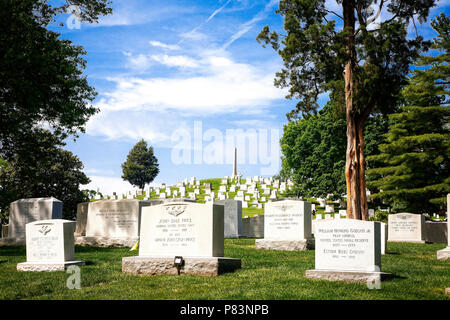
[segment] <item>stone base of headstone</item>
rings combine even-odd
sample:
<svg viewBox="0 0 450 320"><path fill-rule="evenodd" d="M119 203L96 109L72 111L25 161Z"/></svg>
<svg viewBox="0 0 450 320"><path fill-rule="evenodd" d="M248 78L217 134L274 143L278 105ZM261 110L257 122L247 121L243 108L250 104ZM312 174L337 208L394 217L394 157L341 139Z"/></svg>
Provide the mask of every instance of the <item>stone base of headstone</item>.
<svg viewBox="0 0 450 320"><path fill-rule="evenodd" d="M315 245L314 240L279 240L259 239L255 239L255 245L256 249L273 250L295 251L299 251L314 250Z"/></svg>
<svg viewBox="0 0 450 320"><path fill-rule="evenodd" d="M216 276L225 273L234 271L241 268L241 260L239 259L220 257L183 257L184 263L180 270L180 274L186 274L206 276ZM177 275L178 273L177 267L174 264L174 257L143 257L136 256L132 257L126 257L122 258L122 272L125 273L147 275Z"/></svg>
<svg viewBox="0 0 450 320"><path fill-rule="evenodd" d="M133 247L139 239L139 237L125 238L103 237L88 237L85 236L81 237L75 237L75 245L91 247Z"/></svg>
<svg viewBox="0 0 450 320"><path fill-rule="evenodd" d="M0 238L0 247L15 246L25 246L26 244L26 239L24 238L17 238L9 237L7 238Z"/></svg>
<svg viewBox="0 0 450 320"><path fill-rule="evenodd" d="M437 259L440 260L450 260L450 246L438 251L437 252Z"/></svg>
<svg viewBox="0 0 450 320"><path fill-rule="evenodd" d="M45 272L60 271L64 271L70 266L74 265L81 266L79 265L84 265L86 263L83 261L65 261L67 262L53 263L31 262L26 262L17 264L17 271L34 272Z"/></svg>
<svg viewBox="0 0 450 320"><path fill-rule="evenodd" d="M428 243L424 240L388 240L388 242L406 243L414 243L423 244Z"/></svg>
<svg viewBox="0 0 450 320"><path fill-rule="evenodd" d="M305 278L327 280L332 281L336 281L355 282L370 283L382 281L391 278L393 274L381 272L371 272L349 271L323 270L305 270Z"/></svg>

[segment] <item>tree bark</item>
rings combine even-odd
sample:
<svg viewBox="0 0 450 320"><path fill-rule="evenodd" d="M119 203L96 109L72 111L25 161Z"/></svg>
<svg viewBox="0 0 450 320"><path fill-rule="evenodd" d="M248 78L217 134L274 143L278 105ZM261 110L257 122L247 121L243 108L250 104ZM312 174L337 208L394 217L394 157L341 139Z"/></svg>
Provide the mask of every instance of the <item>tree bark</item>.
<svg viewBox="0 0 450 320"><path fill-rule="evenodd" d="M355 91L357 84L354 78L355 71L358 66L356 62L356 54L354 38L355 28L355 9L356 5L355 0L343 0L343 7L344 29L348 34L346 40L346 51L348 59L345 65L344 77L345 83L345 98L346 110L347 132L347 143L345 173L347 188L347 218L368 220L368 213L366 193L364 145L363 132L365 117L360 114L360 108L354 104L353 92Z"/></svg>

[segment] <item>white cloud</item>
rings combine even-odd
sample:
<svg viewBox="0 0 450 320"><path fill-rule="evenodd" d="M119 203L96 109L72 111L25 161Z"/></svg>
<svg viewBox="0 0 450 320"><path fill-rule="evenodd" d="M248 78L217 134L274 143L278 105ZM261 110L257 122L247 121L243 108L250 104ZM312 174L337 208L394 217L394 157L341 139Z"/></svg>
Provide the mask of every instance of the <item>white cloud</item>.
<svg viewBox="0 0 450 320"><path fill-rule="evenodd" d="M267 15L269 11L274 5L278 3L278 0L272 0L268 3L267 3L263 10L256 14L252 19L241 25L238 31L232 35L232 36L222 47L222 49L225 49L235 41L242 37L242 36L254 27L256 23L265 18Z"/></svg>
<svg viewBox="0 0 450 320"><path fill-rule="evenodd" d="M97 176L88 176L92 180L89 184L81 186L81 189L95 190L95 191L99 190L102 194L107 195L112 195L114 192L119 193L125 193L130 190L132 190L135 188L128 182L124 181L120 178L111 177Z"/></svg>
<svg viewBox="0 0 450 320"><path fill-rule="evenodd" d="M103 111L136 110L154 111L175 110L189 114L215 114L239 112L246 112L248 108L256 109L262 112L261 107L268 106L274 99L283 99L285 92L273 86L273 80L275 67L270 70L258 69L248 64L238 63L223 55L217 55L218 52L207 52L204 56L196 59L184 56L143 56L131 57L136 66L145 67L149 65L149 59L171 67L196 67L196 74L191 76L184 76L178 75L171 78L150 78L124 77L108 78L108 80L116 83L116 87L112 92L104 93L97 105Z"/></svg>
<svg viewBox="0 0 450 320"><path fill-rule="evenodd" d="M181 44L185 39L187 39L195 41L199 41L207 39L209 37L205 34L200 32L195 29L191 31L186 33L182 33L180 36L183 38L177 43Z"/></svg>
<svg viewBox="0 0 450 320"><path fill-rule="evenodd" d="M265 120L255 119L247 119L245 120L239 120L231 121L231 123L238 127L245 130L247 128L261 129L265 129L278 128L279 125Z"/></svg>
<svg viewBox="0 0 450 320"><path fill-rule="evenodd" d="M157 20L160 21L163 19L169 20L175 18L181 14L190 14L195 11L195 7L184 7L172 5L160 5L156 6L152 4L139 1L129 1L117 1L113 6L113 13L110 15L100 17L98 23L88 24L86 25L90 27L100 27L123 26L143 24Z"/></svg>
<svg viewBox="0 0 450 320"><path fill-rule="evenodd" d="M181 55L172 55L170 56L166 54L154 55L149 55L143 54L133 55L128 53L124 53L125 56L127 56L127 66L136 71L144 71L150 68L155 62L169 67L189 68L193 68L198 67L197 62L193 59L189 57Z"/></svg>
<svg viewBox="0 0 450 320"><path fill-rule="evenodd" d="M145 113L139 110L135 110L112 112L103 110L90 119L86 127L86 133L93 136L103 136L110 140L127 139L136 141L142 138L148 141L152 144L162 144L166 141L170 141L170 134L181 121L170 121L175 119L166 114L162 114L157 112L149 113Z"/></svg>
<svg viewBox="0 0 450 320"><path fill-rule="evenodd" d="M148 55L140 54L135 56L131 55L128 55L128 66L134 69L140 70L144 70L148 69L151 65L151 60Z"/></svg>
<svg viewBox="0 0 450 320"><path fill-rule="evenodd" d="M214 18L214 16L224 9L227 4L228 6L228 3L232 0L228 0L225 4L218 9L213 12L208 18L205 22L206 23L210 21L210 20Z"/></svg>
<svg viewBox="0 0 450 320"><path fill-rule="evenodd" d="M152 54L151 59L162 64L172 67L188 67L193 68L198 67L198 65L196 61L188 57L177 55L179 56L158 55L153 55Z"/></svg>
<svg viewBox="0 0 450 320"><path fill-rule="evenodd" d="M179 50L181 49L180 46L176 45L171 45L167 44L157 41L150 41L149 44L155 47L158 47L170 50Z"/></svg>
<svg viewBox="0 0 450 320"><path fill-rule="evenodd" d="M203 34L197 31L199 29L204 25L214 18L215 14L216 15L226 7L231 0L228 0L226 3L219 8L214 11L208 18L193 29L189 32L181 34L181 39L179 42L180 45L185 39L196 40L202 40L206 38L207 37Z"/></svg>

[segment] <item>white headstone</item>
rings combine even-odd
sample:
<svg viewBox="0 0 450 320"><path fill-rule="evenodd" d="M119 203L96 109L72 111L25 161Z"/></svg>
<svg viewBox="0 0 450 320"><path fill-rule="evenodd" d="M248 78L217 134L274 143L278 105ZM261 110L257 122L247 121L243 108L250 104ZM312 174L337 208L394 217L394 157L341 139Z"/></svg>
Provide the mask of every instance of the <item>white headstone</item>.
<svg viewBox="0 0 450 320"><path fill-rule="evenodd" d="M151 201L144 201L128 199L123 200L107 200L89 203L86 228L86 237L99 237L122 238L134 238L139 236L139 227L140 215L142 207L151 205Z"/></svg>
<svg viewBox="0 0 450 320"><path fill-rule="evenodd" d="M15 201L10 204L9 227L8 237L13 238L25 239L25 227L28 223L40 220L57 219L61 219L62 217L63 203L59 200L55 198L30 198L28 199L23 199Z"/></svg>
<svg viewBox="0 0 450 320"><path fill-rule="evenodd" d="M425 238L425 229L424 231L425 218L422 214L403 213L399 213L397 214L388 214L388 231L389 241L404 242L418 242L423 243Z"/></svg>
<svg viewBox="0 0 450 320"><path fill-rule="evenodd" d="M142 213L141 229L139 253L140 257L144 256L156 257L160 256L207 257L223 257L224 251L224 205L209 204L201 204L180 202L153 206L143 208Z"/></svg>
<svg viewBox="0 0 450 320"><path fill-rule="evenodd" d="M342 219L340 220L324 220L315 222L315 270L322 270L347 271L372 272L377 272L381 271L381 226L379 222L366 221L351 219Z"/></svg>
<svg viewBox="0 0 450 320"><path fill-rule="evenodd" d="M69 265L80 265L85 263L81 261L75 261L74 252L74 236L75 222L73 221L58 219L52 219L48 220L40 220L26 224L26 250L27 262L17 264L17 270L22 271L58 271L63 270Z"/></svg>
<svg viewBox="0 0 450 320"><path fill-rule="evenodd" d="M264 239L279 240L307 240L311 239L311 202L292 200L284 200L266 204L264 216Z"/></svg>

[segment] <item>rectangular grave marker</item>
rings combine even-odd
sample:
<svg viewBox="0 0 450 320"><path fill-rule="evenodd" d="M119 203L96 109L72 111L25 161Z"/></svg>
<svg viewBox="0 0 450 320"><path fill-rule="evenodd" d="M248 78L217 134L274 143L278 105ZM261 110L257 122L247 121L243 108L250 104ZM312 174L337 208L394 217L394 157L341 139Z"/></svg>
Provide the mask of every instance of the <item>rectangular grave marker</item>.
<svg viewBox="0 0 450 320"><path fill-rule="evenodd" d="M311 216L311 203L306 201L290 200L284 200L282 201L272 202L265 205L264 234L264 239L258 239L255 243L257 249L289 250L289 251L300 250L307 250L313 248L313 244L311 232L312 227Z"/></svg>
<svg viewBox="0 0 450 320"><path fill-rule="evenodd" d="M424 231L425 218L422 214L402 213L396 214L389 214L388 217L388 241L399 242L411 242L424 243L425 236Z"/></svg>
<svg viewBox="0 0 450 320"><path fill-rule="evenodd" d="M74 236L75 222L73 221L58 219L52 219L48 220L42 220L29 223L26 226L26 250L27 262L17 264L17 271L59 271L64 270L70 265L83 265L84 261L76 261L74 255Z"/></svg>
<svg viewBox="0 0 450 320"><path fill-rule="evenodd" d="M176 274L177 272L204 275L217 275L223 272L232 271L240 267L241 263L240 259L223 258L224 252L224 206L210 203L205 204L174 202L174 203L158 205L144 208L142 213L139 257L123 257L122 262L122 271L126 273L135 273L151 275L160 274ZM174 260L176 256L182 257L184 264L178 271L174 265Z"/></svg>

